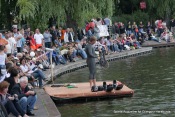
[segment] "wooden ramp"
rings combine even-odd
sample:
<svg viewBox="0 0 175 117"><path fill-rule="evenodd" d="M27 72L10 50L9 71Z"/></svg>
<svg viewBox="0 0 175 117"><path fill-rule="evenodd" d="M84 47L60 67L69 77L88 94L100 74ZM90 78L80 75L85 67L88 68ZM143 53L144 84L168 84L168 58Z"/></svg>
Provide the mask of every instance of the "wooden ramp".
<svg viewBox="0 0 175 117"><path fill-rule="evenodd" d="M76 99L80 99L85 98L83 99L95 98L99 98L120 97L131 97L133 95L134 91L126 86L125 84L121 90L114 90L114 88L111 92L101 91L95 92L91 92L91 90L88 82L85 83L70 83L73 84L77 87L75 88L68 88L67 86L63 86L60 84L59 83L57 88L56 86L57 84L53 85L55 86L53 88L52 85L48 85L44 87L45 91L54 99L57 100L61 100ZM102 80L101 82L97 82L97 86L102 86L103 84ZM112 84L112 81L108 81L105 83L109 84ZM120 83L119 81L118 83Z"/></svg>

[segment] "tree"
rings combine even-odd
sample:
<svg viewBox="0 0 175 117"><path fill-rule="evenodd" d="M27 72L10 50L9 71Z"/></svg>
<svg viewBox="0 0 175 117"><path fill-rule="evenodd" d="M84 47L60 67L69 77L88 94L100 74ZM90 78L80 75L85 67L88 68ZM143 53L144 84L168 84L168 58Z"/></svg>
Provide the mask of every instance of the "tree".
<svg viewBox="0 0 175 117"><path fill-rule="evenodd" d="M29 0L31 1L25 0L18 0L17 7L19 7L20 8L19 17L25 20L31 25L33 25L33 28L39 27L40 28L46 28L46 25L51 17L57 19L58 24L62 23L63 25L65 22L68 27L76 26L74 27L83 26L85 22L86 21L95 17L100 17L108 15L108 16L112 16L113 12L113 0L95 0L97 1L91 0L63 0L65 1L59 0Z"/></svg>
<svg viewBox="0 0 175 117"><path fill-rule="evenodd" d="M169 21L171 18L175 18L175 12L174 14L175 10L175 0L147 0L147 3L149 8L148 13L150 14L150 18L154 18L156 21L156 19L160 19L160 18L166 21L167 23L167 25L169 25Z"/></svg>
<svg viewBox="0 0 175 117"><path fill-rule="evenodd" d="M29 0L31 1L25 0L18 0L16 6L19 7L20 11L19 13L20 15L20 19L30 18L28 17L33 18L34 18L35 15L38 10L38 6L39 8L37 0Z"/></svg>
<svg viewBox="0 0 175 117"><path fill-rule="evenodd" d="M17 0L1 0L0 9L0 14L1 18L0 23L0 28L2 29L6 28L4 29L11 29L12 23L13 25L13 20L16 14L17 14L15 9L16 7L15 8Z"/></svg>
<svg viewBox="0 0 175 117"><path fill-rule="evenodd" d="M131 15L131 16L136 12L140 11L139 4L142 0L1 0L0 9L0 15L2 20L0 20L0 28L4 27L5 28L10 29L11 25L15 23L14 21L18 21L18 23L20 23L24 22L28 25L30 25L34 30L34 28L38 28L43 29L48 27L50 21L50 25L55 25L55 23L57 23L56 25L60 25L68 27L80 27L84 26L85 22L90 20L92 18L101 17L105 17L107 16L112 17L114 11L114 16L120 16L124 14ZM146 10L143 11L148 15L150 19L155 19L162 18L167 20L171 19L170 18L175 16L175 0L143 0L146 2L147 6Z"/></svg>

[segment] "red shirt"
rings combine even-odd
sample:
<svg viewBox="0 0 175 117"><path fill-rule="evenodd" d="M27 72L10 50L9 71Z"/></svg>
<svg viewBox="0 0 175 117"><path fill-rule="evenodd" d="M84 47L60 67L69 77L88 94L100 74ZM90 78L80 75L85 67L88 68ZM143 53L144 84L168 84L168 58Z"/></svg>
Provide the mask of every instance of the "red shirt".
<svg viewBox="0 0 175 117"><path fill-rule="evenodd" d="M36 42L33 36L28 37L30 38L30 46L35 45L36 45Z"/></svg>
<svg viewBox="0 0 175 117"><path fill-rule="evenodd" d="M159 21L157 27L159 28L163 28L162 25L162 21Z"/></svg>
<svg viewBox="0 0 175 117"><path fill-rule="evenodd" d="M90 24L91 23L87 24L85 28L86 32L90 29Z"/></svg>
<svg viewBox="0 0 175 117"><path fill-rule="evenodd" d="M90 22L89 25L92 29L93 28L95 27L95 23L94 22Z"/></svg>

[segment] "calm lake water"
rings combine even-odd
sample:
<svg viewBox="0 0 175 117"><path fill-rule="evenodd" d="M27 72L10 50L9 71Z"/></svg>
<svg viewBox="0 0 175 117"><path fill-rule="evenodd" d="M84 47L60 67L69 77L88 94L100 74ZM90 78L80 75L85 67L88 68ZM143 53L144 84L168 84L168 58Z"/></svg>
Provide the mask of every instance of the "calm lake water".
<svg viewBox="0 0 175 117"><path fill-rule="evenodd" d="M100 81L111 80L116 79L126 84L130 88L132 88L135 92L133 97L127 98L113 99L102 101L96 101L84 103L57 105L58 109L63 117L122 117L175 117L175 48L159 48L161 49L156 49L150 54L142 56L129 58L124 60L121 60L110 62L110 66L107 70L101 69L97 64L97 80ZM88 68L83 68L85 69L78 70L72 73L64 75L60 77L55 81L58 83L83 82L87 82L89 73Z"/></svg>

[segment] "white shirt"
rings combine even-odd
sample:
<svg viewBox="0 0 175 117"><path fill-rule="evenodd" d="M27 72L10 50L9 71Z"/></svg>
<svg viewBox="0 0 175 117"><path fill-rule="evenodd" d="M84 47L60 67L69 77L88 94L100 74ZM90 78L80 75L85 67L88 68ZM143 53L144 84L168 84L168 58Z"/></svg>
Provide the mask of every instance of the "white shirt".
<svg viewBox="0 0 175 117"><path fill-rule="evenodd" d="M31 64L29 65L31 66L29 66L32 71L33 71L37 70L37 66L33 63ZM35 69L34 70L34 68L35 68Z"/></svg>
<svg viewBox="0 0 175 117"><path fill-rule="evenodd" d="M1 69L1 72L2 76L0 76L0 82L2 82L4 80L7 73L6 69ZM0 65L5 65L5 61L6 55L5 53L1 54L0 55Z"/></svg>
<svg viewBox="0 0 175 117"><path fill-rule="evenodd" d="M5 65L6 54L4 53L2 54L0 54L0 65Z"/></svg>
<svg viewBox="0 0 175 117"><path fill-rule="evenodd" d="M100 43L101 42L96 41L96 43L92 46L96 49L94 50L99 49L100 49L105 46Z"/></svg>
<svg viewBox="0 0 175 117"><path fill-rule="evenodd" d="M64 33L64 42L69 42L68 37L68 33ZM72 41L73 42L74 42L72 33L70 32L71 37Z"/></svg>
<svg viewBox="0 0 175 117"><path fill-rule="evenodd" d="M15 44L17 43L14 37L10 37L8 40L11 47L11 52L13 53L15 49Z"/></svg>
<svg viewBox="0 0 175 117"><path fill-rule="evenodd" d="M34 72L32 70L28 71L29 69L27 65L22 65L20 67L23 73L27 72L29 75ZM28 71L28 72L27 71Z"/></svg>
<svg viewBox="0 0 175 117"><path fill-rule="evenodd" d="M21 65L20 67L23 73L24 71L24 73L27 72L29 70L27 65Z"/></svg>
<svg viewBox="0 0 175 117"><path fill-rule="evenodd" d="M2 75L1 77L0 75L0 82L4 81L6 75Z"/></svg>
<svg viewBox="0 0 175 117"><path fill-rule="evenodd" d="M22 34L18 33L16 33L14 34L14 38L18 39L17 41L16 39L17 45L15 46L20 47L22 46L21 38L23 37Z"/></svg>
<svg viewBox="0 0 175 117"><path fill-rule="evenodd" d="M6 44L7 53L12 53L12 50L11 52L12 48L10 44L10 42L11 41L7 40L8 42L7 46Z"/></svg>
<svg viewBox="0 0 175 117"><path fill-rule="evenodd" d="M44 38L42 34L37 34L37 32L34 36L35 41L36 39L36 44L42 44L42 42L43 38Z"/></svg>

